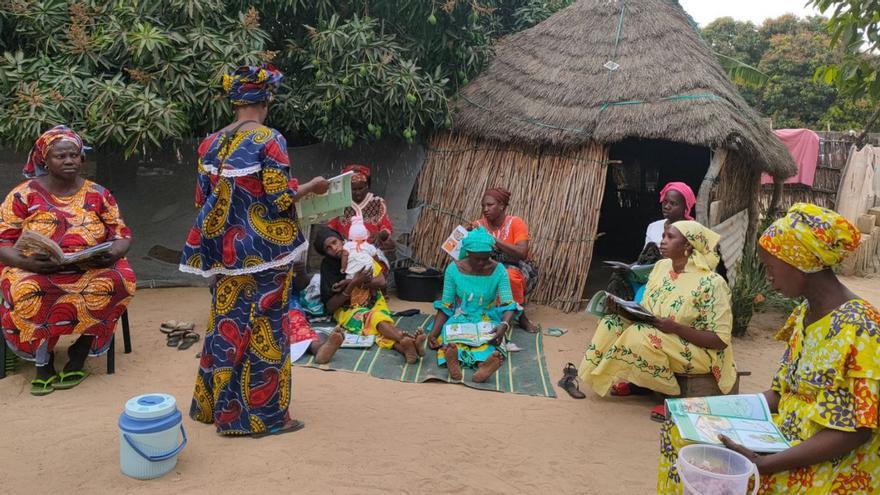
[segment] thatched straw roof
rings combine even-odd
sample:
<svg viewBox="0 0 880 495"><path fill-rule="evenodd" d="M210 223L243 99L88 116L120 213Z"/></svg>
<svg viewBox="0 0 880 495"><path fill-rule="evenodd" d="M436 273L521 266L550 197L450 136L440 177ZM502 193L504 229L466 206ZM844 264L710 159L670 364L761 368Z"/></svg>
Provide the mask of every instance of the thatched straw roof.
<svg viewBox="0 0 880 495"><path fill-rule="evenodd" d="M632 136L739 150L756 166L778 177L788 177L796 171L792 158L755 111L740 97L716 59L690 23L689 18L675 0L581 0L534 27L501 40L489 68L462 91L455 106L455 130L480 137L506 142L577 147L591 139L610 144ZM609 61L620 65L614 70L604 67Z"/></svg>

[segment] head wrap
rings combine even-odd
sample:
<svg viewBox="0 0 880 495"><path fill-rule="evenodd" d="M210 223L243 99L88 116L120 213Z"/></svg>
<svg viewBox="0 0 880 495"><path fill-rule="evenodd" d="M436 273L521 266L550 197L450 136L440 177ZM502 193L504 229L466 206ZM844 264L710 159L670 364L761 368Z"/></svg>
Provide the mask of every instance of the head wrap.
<svg viewBox="0 0 880 495"><path fill-rule="evenodd" d="M702 225L696 221L688 220L674 222L671 226L677 229L687 240L693 249L690 259L697 268L702 271L714 271L720 260L716 248L720 239L720 235Z"/></svg>
<svg viewBox="0 0 880 495"><path fill-rule="evenodd" d="M479 226L468 233L462 241L461 248L461 257L463 258L472 253L491 253L495 245L495 239L483 226Z"/></svg>
<svg viewBox="0 0 880 495"><path fill-rule="evenodd" d="M343 169L343 173L353 172L352 181L354 183L365 182L369 183L371 172L370 168L368 166L359 164L350 164Z"/></svg>
<svg viewBox="0 0 880 495"><path fill-rule="evenodd" d="M484 194L486 196L490 196L503 205L508 205L511 198L511 193L507 189L500 187L495 188L491 188L486 190Z"/></svg>
<svg viewBox="0 0 880 495"><path fill-rule="evenodd" d="M260 66L243 66L230 73L223 76L223 87L233 105L238 106L260 103L268 100L271 94L277 90L284 76L280 71L270 64Z"/></svg>
<svg viewBox="0 0 880 495"><path fill-rule="evenodd" d="M85 149L82 138L75 132L69 128L63 125L58 125L43 133L36 141L28 157L28 159L23 169L23 175L27 178L33 178L45 175L48 173L45 166L45 159L52 145L63 142L69 142L75 144L82 153Z"/></svg>
<svg viewBox="0 0 880 495"><path fill-rule="evenodd" d="M315 236L315 251L322 256L327 256L325 248L325 243L327 239L335 237L343 241L344 243L344 237L337 231L327 227L323 227L318 230Z"/></svg>
<svg viewBox="0 0 880 495"><path fill-rule="evenodd" d="M696 203L696 198L692 189L686 184L682 182L670 182L660 191L660 202L662 203L666 198L667 193L670 191L675 191L680 193L684 197L686 209L685 207L684 218L687 220L694 220L691 214L692 210Z"/></svg>
<svg viewBox="0 0 880 495"><path fill-rule="evenodd" d="M815 273L838 264L851 252L855 251L858 247L861 235L858 229L842 216L835 212L809 203L797 203L790 208L785 216L777 220L766 229L759 240L759 245L773 256L805 273Z"/></svg>

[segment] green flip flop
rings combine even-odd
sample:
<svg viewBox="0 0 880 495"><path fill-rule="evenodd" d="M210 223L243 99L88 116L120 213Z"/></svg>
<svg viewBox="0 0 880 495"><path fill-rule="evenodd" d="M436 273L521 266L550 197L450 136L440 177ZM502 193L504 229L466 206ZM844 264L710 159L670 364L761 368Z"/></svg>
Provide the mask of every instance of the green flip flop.
<svg viewBox="0 0 880 495"><path fill-rule="evenodd" d="M84 370L65 372L63 371L58 374L58 382L53 385L54 389L59 390L65 390L73 388L77 386L89 376L89 372Z"/></svg>
<svg viewBox="0 0 880 495"><path fill-rule="evenodd" d="M39 379L35 379L31 381L31 388L30 393L35 396L44 396L54 392L55 388L53 384L57 380L58 376L54 375L44 380Z"/></svg>
<svg viewBox="0 0 880 495"><path fill-rule="evenodd" d="M545 331L544 332L545 335L556 337L560 337L566 333L568 332L564 329L556 327L552 327L554 328L549 328Z"/></svg>

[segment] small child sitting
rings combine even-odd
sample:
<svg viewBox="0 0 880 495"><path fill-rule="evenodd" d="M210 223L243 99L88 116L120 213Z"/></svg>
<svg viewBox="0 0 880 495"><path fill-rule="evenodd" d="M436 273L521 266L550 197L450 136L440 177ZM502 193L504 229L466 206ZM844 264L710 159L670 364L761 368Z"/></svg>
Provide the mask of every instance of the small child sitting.
<svg viewBox="0 0 880 495"><path fill-rule="evenodd" d="M380 253L378 249L368 242L369 234L363 222L363 218L355 215L352 219L352 224L349 230L349 236L350 240L344 243L341 259L341 271L346 275L346 279L352 279L356 274L365 270L372 272L374 261L379 259ZM369 293L364 294L359 291L352 291L351 304L360 305L366 303Z"/></svg>

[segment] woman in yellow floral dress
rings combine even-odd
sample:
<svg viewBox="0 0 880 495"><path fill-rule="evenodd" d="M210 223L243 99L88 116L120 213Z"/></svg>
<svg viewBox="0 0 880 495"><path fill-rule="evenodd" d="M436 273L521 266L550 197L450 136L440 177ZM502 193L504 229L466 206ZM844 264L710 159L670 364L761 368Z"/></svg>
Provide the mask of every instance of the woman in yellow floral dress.
<svg viewBox="0 0 880 495"><path fill-rule="evenodd" d="M878 431L878 412L880 384L880 362L877 357L880 346L880 315L875 308L846 288L830 269L857 248L860 238L859 231L837 213L809 204L793 205L785 217L775 222L759 239L759 253L773 287L789 297L803 297L806 301L796 308L777 337L789 341L770 390L764 393L779 428L793 446L788 451L762 456L722 437L725 445L749 458L756 464L761 475L760 493L767 494L880 494L880 435ZM667 422L662 430L657 492L663 494L681 493L680 479L675 467L677 452L684 444L676 428Z"/></svg>
<svg viewBox="0 0 880 495"><path fill-rule="evenodd" d="M729 288L722 277L713 271L719 260L715 250L720 236L695 221L684 220L666 227L660 248L663 259L656 264L649 278L642 305L656 317L653 324L630 322L619 314L611 314L601 320L579 368L579 377L591 386L598 395L627 395L649 390L668 395L679 395L680 389L674 373L713 374L722 392L729 393L737 377L730 346L732 319ZM611 312L618 313L612 301L608 301ZM654 415L663 413L654 409Z"/></svg>

